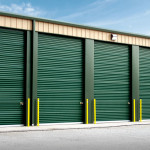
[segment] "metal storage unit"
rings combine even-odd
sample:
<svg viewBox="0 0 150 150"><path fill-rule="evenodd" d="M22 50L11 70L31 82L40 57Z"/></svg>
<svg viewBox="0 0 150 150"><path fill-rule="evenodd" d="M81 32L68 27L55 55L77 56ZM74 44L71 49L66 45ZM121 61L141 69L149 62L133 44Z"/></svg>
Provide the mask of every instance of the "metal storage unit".
<svg viewBox="0 0 150 150"><path fill-rule="evenodd" d="M95 46L94 44L95 49L94 56L94 68L95 72L94 81L94 90L95 96L97 103L97 121L107 121L126 120L130 120L130 105L127 103L131 101L130 92L130 57L129 46L125 45L110 43L95 41Z"/></svg>
<svg viewBox="0 0 150 150"><path fill-rule="evenodd" d="M83 64L83 41L80 39L73 38L39 33L38 38L38 98L40 98L40 123L54 123L77 122L83 122L83 105L79 104L84 100L83 93L84 86L83 79L83 73L84 69Z"/></svg>
<svg viewBox="0 0 150 150"><path fill-rule="evenodd" d="M41 124L48 123L67 123L75 122L96 123L96 121L113 121L126 120L137 121L142 120L142 109L143 111L143 119L149 119L150 113L149 91L150 87L149 75L150 75L149 61L150 37L145 35L140 35L132 33L128 33L75 24L40 18L19 15L0 12L0 125L9 125L24 124L28 126L33 125L39 125L39 118ZM139 106L139 98L143 99L143 108ZM24 103L24 107L20 105L20 102Z"/></svg>
<svg viewBox="0 0 150 150"><path fill-rule="evenodd" d="M142 99L143 111L142 113L143 119L150 119L150 48L140 47L139 55L140 65L140 98Z"/></svg>
<svg viewBox="0 0 150 150"><path fill-rule="evenodd" d="M11 125L24 124L25 120L24 119L24 109L22 105L20 105L20 102L24 102L24 33L23 31L19 31L7 29L4 29L0 28L0 125Z"/></svg>

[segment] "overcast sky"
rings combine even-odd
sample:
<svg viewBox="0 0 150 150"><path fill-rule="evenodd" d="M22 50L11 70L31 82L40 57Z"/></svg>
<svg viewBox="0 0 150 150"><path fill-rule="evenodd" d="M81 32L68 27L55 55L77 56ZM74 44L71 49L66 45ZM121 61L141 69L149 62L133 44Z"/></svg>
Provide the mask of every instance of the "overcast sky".
<svg viewBox="0 0 150 150"><path fill-rule="evenodd" d="M137 33L150 35L150 0L0 0L0 11L9 12L26 15L39 17L51 19L79 24L94 26L102 28L118 30L121 31Z"/></svg>

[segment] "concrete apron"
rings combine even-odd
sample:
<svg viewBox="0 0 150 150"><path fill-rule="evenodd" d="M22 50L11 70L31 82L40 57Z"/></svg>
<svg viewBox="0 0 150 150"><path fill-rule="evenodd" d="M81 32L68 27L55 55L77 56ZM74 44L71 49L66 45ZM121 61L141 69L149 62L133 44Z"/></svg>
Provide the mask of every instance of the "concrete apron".
<svg viewBox="0 0 150 150"><path fill-rule="evenodd" d="M86 129L99 128L103 128L118 127L125 126L142 125L150 125L150 119L149 121L137 122L100 122L96 124L72 124L74 123L68 124L70 123L66 124L48 124L37 126L32 126L28 127L24 126L0 126L0 133L9 132L19 132L36 131L43 131L60 130L77 129Z"/></svg>

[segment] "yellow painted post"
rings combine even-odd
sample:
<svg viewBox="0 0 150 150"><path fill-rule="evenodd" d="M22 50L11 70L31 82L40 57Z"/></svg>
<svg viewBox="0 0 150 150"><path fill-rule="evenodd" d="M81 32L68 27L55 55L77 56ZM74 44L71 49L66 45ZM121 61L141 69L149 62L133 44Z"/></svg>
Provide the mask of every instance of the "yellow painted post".
<svg viewBox="0 0 150 150"><path fill-rule="evenodd" d="M134 111L134 123L136 119L135 118L135 98L133 101L133 105L134 109L133 107Z"/></svg>
<svg viewBox="0 0 150 150"><path fill-rule="evenodd" d="M86 99L86 124L88 124L88 99Z"/></svg>
<svg viewBox="0 0 150 150"><path fill-rule="evenodd" d="M39 97L37 100L37 126L39 126Z"/></svg>
<svg viewBox="0 0 150 150"><path fill-rule="evenodd" d="M28 98L28 116L27 125L29 128L30 124L30 98Z"/></svg>
<svg viewBox="0 0 150 150"><path fill-rule="evenodd" d="M96 99L94 99L94 124L96 124Z"/></svg>
<svg viewBox="0 0 150 150"><path fill-rule="evenodd" d="M140 122L142 122L142 99L140 99Z"/></svg>

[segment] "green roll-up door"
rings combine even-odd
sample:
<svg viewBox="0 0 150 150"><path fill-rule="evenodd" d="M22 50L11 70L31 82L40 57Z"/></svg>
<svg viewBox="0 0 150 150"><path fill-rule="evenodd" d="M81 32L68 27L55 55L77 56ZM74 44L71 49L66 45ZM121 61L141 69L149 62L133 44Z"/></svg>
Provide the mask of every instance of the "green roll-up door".
<svg viewBox="0 0 150 150"><path fill-rule="evenodd" d="M39 34L38 37L38 96L40 99L40 123L54 123L77 122L83 122L83 106L79 103L83 101L83 44L81 39L77 39L73 38L65 37L50 35L43 34Z"/></svg>
<svg viewBox="0 0 150 150"><path fill-rule="evenodd" d="M130 102L130 62L129 47L125 45L110 43L101 42L95 41L95 49L94 56L95 54L94 67L95 72L94 79L94 92L97 104L97 121L109 121L126 120L130 120L130 105L127 103Z"/></svg>
<svg viewBox="0 0 150 150"><path fill-rule="evenodd" d="M148 48L140 47L140 51L139 55L140 61L140 98L142 99L142 103L143 107L142 112L143 119L150 119L150 48Z"/></svg>
<svg viewBox="0 0 150 150"><path fill-rule="evenodd" d="M0 29L0 125L12 125L23 124L23 106L20 105L20 102L24 102L24 32L20 31L11 30L5 29Z"/></svg>

